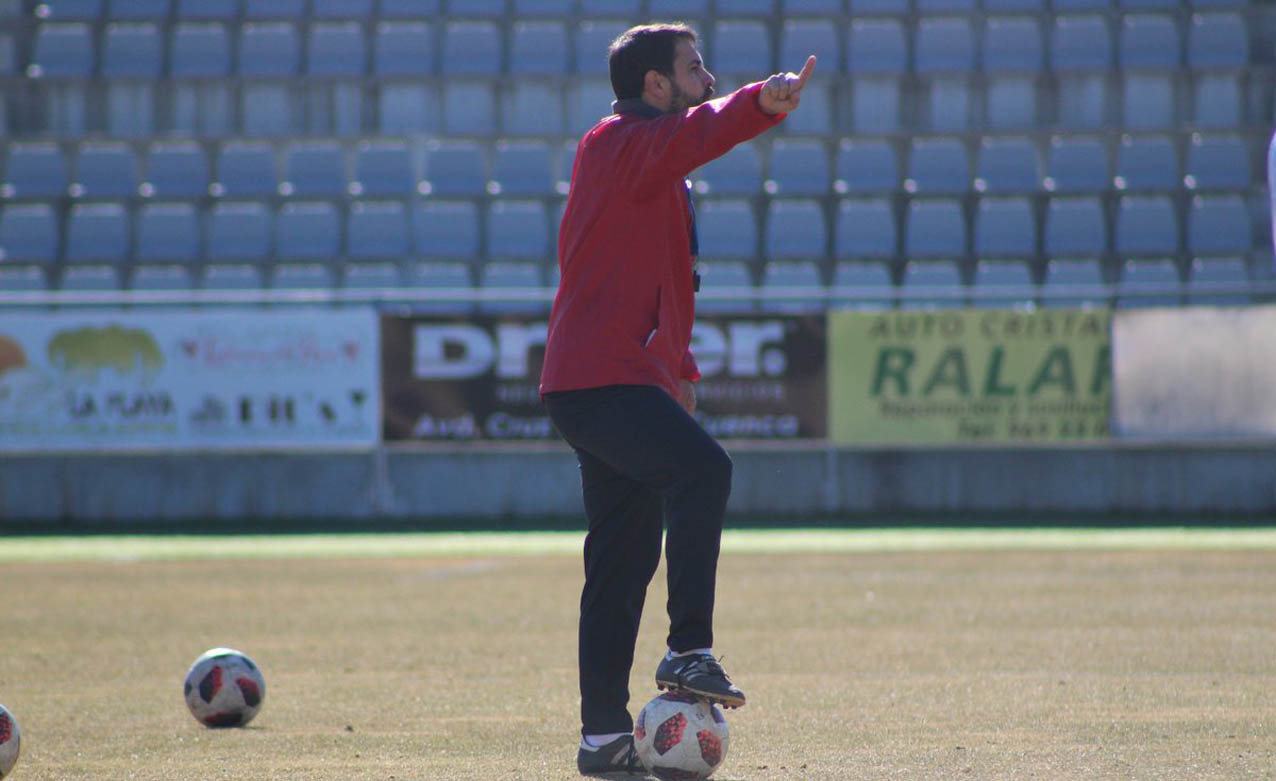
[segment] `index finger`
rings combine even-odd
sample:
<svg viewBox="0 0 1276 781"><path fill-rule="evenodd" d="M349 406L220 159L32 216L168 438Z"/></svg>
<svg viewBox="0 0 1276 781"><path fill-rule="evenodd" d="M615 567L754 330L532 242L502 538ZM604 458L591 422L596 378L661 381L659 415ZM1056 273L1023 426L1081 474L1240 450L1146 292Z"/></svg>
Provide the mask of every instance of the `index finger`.
<svg viewBox="0 0 1276 781"><path fill-rule="evenodd" d="M817 60L816 55L810 55L806 61L801 71L798 76L798 80L796 86L798 90L802 89L814 70Z"/></svg>

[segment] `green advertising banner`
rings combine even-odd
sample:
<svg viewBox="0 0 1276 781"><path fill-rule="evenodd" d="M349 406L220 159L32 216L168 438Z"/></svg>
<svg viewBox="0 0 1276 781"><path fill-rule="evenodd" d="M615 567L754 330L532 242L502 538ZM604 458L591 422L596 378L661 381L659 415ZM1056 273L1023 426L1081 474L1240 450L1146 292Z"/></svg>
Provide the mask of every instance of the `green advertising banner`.
<svg viewBox="0 0 1276 781"><path fill-rule="evenodd" d="M1091 441L1108 439L1111 401L1111 312L1107 310L946 310L942 311L830 312L828 329L830 428L831 441L840 444L922 444Z"/></svg>

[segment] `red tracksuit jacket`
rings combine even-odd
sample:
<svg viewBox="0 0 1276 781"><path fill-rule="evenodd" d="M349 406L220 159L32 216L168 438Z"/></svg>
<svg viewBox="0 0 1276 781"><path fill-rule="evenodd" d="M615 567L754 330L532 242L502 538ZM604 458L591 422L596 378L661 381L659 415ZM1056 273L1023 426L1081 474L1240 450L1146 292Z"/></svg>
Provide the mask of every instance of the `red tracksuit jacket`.
<svg viewBox="0 0 1276 781"><path fill-rule="evenodd" d="M626 111L606 117L583 136L577 147L570 191L560 229L558 250L561 278L550 316L540 393L625 384L658 385L676 399L680 379L697 380L700 375L689 349L694 312L689 206L683 180L691 171L777 124L785 115L767 115L756 101L761 82L677 114L656 114L652 111Z"/></svg>

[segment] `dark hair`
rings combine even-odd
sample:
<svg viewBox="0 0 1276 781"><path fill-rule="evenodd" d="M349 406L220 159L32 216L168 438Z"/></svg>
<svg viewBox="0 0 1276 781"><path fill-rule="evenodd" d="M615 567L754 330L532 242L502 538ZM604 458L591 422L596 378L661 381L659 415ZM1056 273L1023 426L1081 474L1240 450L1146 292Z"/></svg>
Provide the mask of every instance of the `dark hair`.
<svg viewBox="0 0 1276 781"><path fill-rule="evenodd" d="M697 41L697 34L691 27L680 23L662 23L635 26L627 30L614 40L608 50L608 60L611 83L617 99L621 100L641 97L646 73L652 69L671 78L673 74L677 40L686 39L694 45Z"/></svg>

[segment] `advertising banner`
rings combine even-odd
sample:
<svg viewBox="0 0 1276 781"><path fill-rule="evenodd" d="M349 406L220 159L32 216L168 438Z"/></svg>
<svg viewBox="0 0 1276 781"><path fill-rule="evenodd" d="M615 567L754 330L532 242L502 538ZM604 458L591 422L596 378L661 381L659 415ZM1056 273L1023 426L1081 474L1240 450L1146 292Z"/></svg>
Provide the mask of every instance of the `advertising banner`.
<svg viewBox="0 0 1276 781"><path fill-rule="evenodd" d="M533 441L557 438L540 401L538 386L548 322L542 318L494 317L455 318L383 316L381 321L384 434L386 441ZM699 320L693 330L692 350L704 376L698 386L698 419L715 436L728 439L822 439L827 435L824 317L716 317Z"/></svg>
<svg viewBox="0 0 1276 781"><path fill-rule="evenodd" d="M166 449L375 447L379 437L376 313L368 309L333 311L227 312L148 312L86 311L0 315L0 452L158 448Z"/></svg>
<svg viewBox="0 0 1276 781"><path fill-rule="evenodd" d="M838 444L919 444L1091 441L1107 439L1111 401L1111 313L1106 310L943 310L871 312L838 311L829 313L830 437Z"/></svg>

